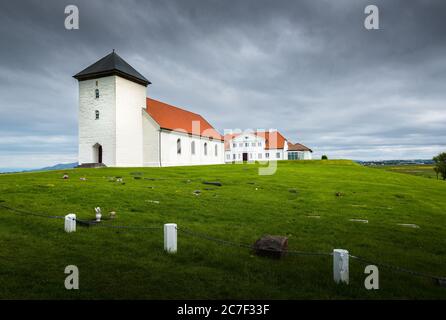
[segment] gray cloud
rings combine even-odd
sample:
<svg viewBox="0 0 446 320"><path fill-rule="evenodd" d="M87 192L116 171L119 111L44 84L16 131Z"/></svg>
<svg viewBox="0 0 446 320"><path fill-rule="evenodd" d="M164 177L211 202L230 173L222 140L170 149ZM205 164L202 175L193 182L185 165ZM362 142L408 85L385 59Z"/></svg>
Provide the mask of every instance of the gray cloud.
<svg viewBox="0 0 446 320"><path fill-rule="evenodd" d="M373 1L380 9L381 30L368 31L363 27L364 9L370 1L324 0L292 1L217 1L170 1L9 1L0 3L0 38L2 45L0 52L0 167L10 166L11 162L36 166L77 159L77 83L71 76L114 49L153 83L148 89L148 96L201 113L221 132L227 128L277 128L292 141L301 142L313 148L318 156L325 153L332 157L363 159L406 158L429 158L446 147L445 107L446 59L446 2L438 0L412 1ZM68 31L64 29L64 6L75 3L80 9L80 30Z"/></svg>

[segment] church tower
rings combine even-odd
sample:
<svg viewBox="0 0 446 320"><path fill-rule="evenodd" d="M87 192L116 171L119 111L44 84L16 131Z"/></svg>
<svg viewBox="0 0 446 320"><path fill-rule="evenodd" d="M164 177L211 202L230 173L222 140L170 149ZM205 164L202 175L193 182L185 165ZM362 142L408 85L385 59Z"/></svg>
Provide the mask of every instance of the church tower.
<svg viewBox="0 0 446 320"><path fill-rule="evenodd" d="M72 77L78 80L79 88L79 164L101 163L107 166L132 167L143 166L143 146L142 109L146 108L146 90L150 82L119 56L114 51Z"/></svg>

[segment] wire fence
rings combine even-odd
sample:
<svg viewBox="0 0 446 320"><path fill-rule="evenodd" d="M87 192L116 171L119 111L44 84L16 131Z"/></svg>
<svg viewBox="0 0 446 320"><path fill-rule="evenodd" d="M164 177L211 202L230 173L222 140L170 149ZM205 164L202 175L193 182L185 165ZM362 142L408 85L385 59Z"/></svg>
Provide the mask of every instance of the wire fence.
<svg viewBox="0 0 446 320"><path fill-rule="evenodd" d="M374 265L399 272L430 279L442 284L446 283L446 277L441 277L404 268L384 263L378 263L374 261L350 254L349 257L359 262L369 265ZM226 240L214 237L204 233L194 231L184 227L180 228L176 227L176 230L187 235L214 242L223 245L248 249L253 250L259 250L252 245L244 243ZM94 221L78 219L76 217L75 221L82 225L86 225L95 227L115 229L134 230L162 230L164 226L134 226L112 225L105 224ZM333 256L333 252L310 252L294 250L280 250L263 248L259 251L269 251L279 254L307 256ZM47 215L10 207L6 205L0 204L0 208L8 210L15 214L23 216L33 216L54 219L65 219L65 216Z"/></svg>
<svg viewBox="0 0 446 320"><path fill-rule="evenodd" d="M32 216L48 218L53 219L64 219L64 216L45 215L45 214L36 213L21 209L14 208L1 204L0 203L0 208L2 208L10 211L18 215L27 216Z"/></svg>

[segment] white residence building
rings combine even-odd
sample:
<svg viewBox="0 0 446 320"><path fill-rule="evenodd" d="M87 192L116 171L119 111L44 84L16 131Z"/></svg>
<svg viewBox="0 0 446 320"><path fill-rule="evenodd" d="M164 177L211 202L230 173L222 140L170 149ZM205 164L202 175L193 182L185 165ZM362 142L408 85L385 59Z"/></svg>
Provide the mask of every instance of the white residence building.
<svg viewBox="0 0 446 320"><path fill-rule="evenodd" d="M311 159L311 150L303 145L289 143L278 131L222 136L200 115L147 97L147 86L151 83L119 56L114 51L75 75L79 85L79 166L141 167L148 166L170 166L220 164L227 162L240 161L302 159Z"/></svg>
<svg viewBox="0 0 446 320"><path fill-rule="evenodd" d="M268 131L262 131L234 134L225 134L225 162L256 161L289 160L308 160L312 159L312 150L301 144L294 144L288 141L281 133L276 130L272 130Z"/></svg>

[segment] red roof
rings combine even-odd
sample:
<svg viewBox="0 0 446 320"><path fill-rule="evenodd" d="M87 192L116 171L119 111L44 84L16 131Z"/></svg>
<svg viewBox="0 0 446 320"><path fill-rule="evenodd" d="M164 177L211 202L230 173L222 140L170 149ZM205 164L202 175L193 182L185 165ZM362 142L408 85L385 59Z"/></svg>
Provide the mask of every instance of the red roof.
<svg viewBox="0 0 446 320"><path fill-rule="evenodd" d="M262 138L265 140L265 149L282 149L284 148L284 144L286 140L282 134L280 132L276 131L266 132L258 131L260 132L253 132L253 134ZM225 150L228 150L230 141L236 137L242 134L243 133L239 133L237 134L226 134L225 137Z"/></svg>
<svg viewBox="0 0 446 320"><path fill-rule="evenodd" d="M293 144L289 142L288 143L288 151L308 151L312 152L312 150L304 145L299 143Z"/></svg>
<svg viewBox="0 0 446 320"><path fill-rule="evenodd" d="M161 128L169 130L202 136L215 139L223 140L223 138L201 115L170 105L153 99L147 98L146 101L146 111L158 124Z"/></svg>

